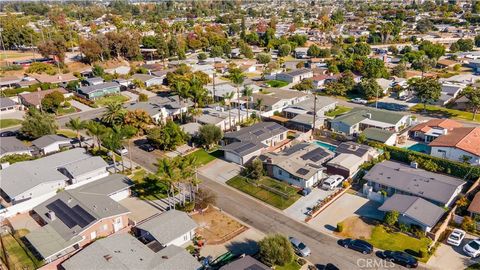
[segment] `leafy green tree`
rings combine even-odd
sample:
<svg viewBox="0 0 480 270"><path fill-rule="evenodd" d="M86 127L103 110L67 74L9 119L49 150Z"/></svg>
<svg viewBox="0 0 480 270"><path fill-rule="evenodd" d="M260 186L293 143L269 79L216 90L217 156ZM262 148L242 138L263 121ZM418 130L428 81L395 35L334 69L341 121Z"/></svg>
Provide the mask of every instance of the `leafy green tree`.
<svg viewBox="0 0 480 270"><path fill-rule="evenodd" d="M67 50L66 43L63 37L59 36L52 39L47 40L37 45L37 47L39 51L42 56L47 57L54 56L59 62L63 63L64 61L66 50Z"/></svg>
<svg viewBox="0 0 480 270"><path fill-rule="evenodd" d="M27 161L35 159L36 158L31 155L27 154L8 154L10 155L6 155L0 158L0 164L8 162L10 165L15 163L20 162Z"/></svg>
<svg viewBox="0 0 480 270"><path fill-rule="evenodd" d="M147 94L141 93L140 93L138 98L139 102L147 102L148 100L149 99Z"/></svg>
<svg viewBox="0 0 480 270"><path fill-rule="evenodd" d="M197 56L197 59L201 61L205 60L207 59L207 55L206 54L202 52L203 53L199 53Z"/></svg>
<svg viewBox="0 0 480 270"><path fill-rule="evenodd" d="M180 128L180 126L175 123L171 120L167 120L165 124L161 127L156 127L151 129L147 131L147 139L157 146L160 149L168 151L175 150L177 146L181 145L185 142L188 137L186 133Z"/></svg>
<svg viewBox="0 0 480 270"><path fill-rule="evenodd" d="M364 42L360 43L358 43L353 46L353 52L358 55L362 56L366 56L370 54L371 50L370 45Z"/></svg>
<svg viewBox="0 0 480 270"><path fill-rule="evenodd" d="M393 211L389 211L385 214L384 218L384 222L388 225L390 226L394 226L398 221L399 216L399 212L394 210Z"/></svg>
<svg viewBox="0 0 480 270"><path fill-rule="evenodd" d="M428 72L430 69L434 67L436 63L435 59L428 58L426 55L423 55L412 63L412 67L415 69L422 71L422 78L424 75L424 73Z"/></svg>
<svg viewBox="0 0 480 270"><path fill-rule="evenodd" d="M105 71L104 71L103 67L102 67L99 65L94 65L92 69L92 73L94 76L101 77L105 75Z"/></svg>
<svg viewBox="0 0 480 270"><path fill-rule="evenodd" d="M267 236L258 242L259 248L259 254L262 262L266 264L271 266L275 265L282 266L292 262L294 258L294 251L288 239L284 236L280 234L273 234Z"/></svg>
<svg viewBox="0 0 480 270"><path fill-rule="evenodd" d="M262 78L263 79L265 78L266 68L268 63L270 63L271 59L271 55L267 53L259 53L257 56L257 61L261 64L263 65Z"/></svg>
<svg viewBox="0 0 480 270"><path fill-rule="evenodd" d="M468 101L467 103L473 114L473 120L475 120L476 116L477 113L480 108L480 91L479 87L475 88L468 86L462 91L461 95L465 97Z"/></svg>
<svg viewBox="0 0 480 270"><path fill-rule="evenodd" d="M222 130L218 127L212 124L206 124L208 125L204 125L199 128L199 137L203 145L208 149L210 149L212 145L216 144L223 138L223 134Z"/></svg>
<svg viewBox="0 0 480 270"><path fill-rule="evenodd" d="M307 51L307 55L313 57L318 57L320 53L320 47L316 46L318 45L313 44L311 45L310 46Z"/></svg>
<svg viewBox="0 0 480 270"><path fill-rule="evenodd" d="M101 141L103 146L109 150L110 154L109 154L112 159L114 165L115 171L117 171L117 167L115 154L114 151L115 151L122 148L122 138L120 133L115 131L111 129L107 129L106 131L100 138Z"/></svg>
<svg viewBox="0 0 480 270"><path fill-rule="evenodd" d="M441 85L438 80L433 78L426 77L417 80L409 81L409 89L415 93L416 95L424 105L424 111L426 111L426 103L432 103L436 101L440 98L441 94Z"/></svg>
<svg viewBox="0 0 480 270"><path fill-rule="evenodd" d="M474 41L471 39L460 39L456 42L458 49L458 51L464 51L462 52L469 51L473 50L474 45Z"/></svg>
<svg viewBox="0 0 480 270"><path fill-rule="evenodd" d="M255 158L248 167L248 172L250 177L257 180L261 178L264 174L263 162L260 159L256 158Z"/></svg>
<svg viewBox="0 0 480 270"><path fill-rule="evenodd" d="M100 148L101 146L101 142L100 137L104 134L106 133L107 129L105 126L98 122L91 120L86 123L85 128L87 129L87 133L88 135L93 137L93 143L94 141L93 147L96 143L99 148Z"/></svg>
<svg viewBox="0 0 480 270"><path fill-rule="evenodd" d="M211 48L210 53L210 57L220 57L224 54L223 49L221 46L215 46Z"/></svg>
<svg viewBox="0 0 480 270"><path fill-rule="evenodd" d="M361 82L357 85L358 89L358 92L362 93L363 96L368 100L377 98L378 97L382 97L384 94L382 89L375 79L371 78L366 78L361 80Z"/></svg>
<svg viewBox="0 0 480 270"><path fill-rule="evenodd" d="M55 118L53 114L49 114L45 112L40 111L37 109L32 107L25 115L21 126L20 131L24 136L30 139L36 139L45 135L55 134L58 128Z"/></svg>
<svg viewBox="0 0 480 270"><path fill-rule="evenodd" d="M42 109L43 109L48 112L55 113L63 102L65 101L63 94L58 91L52 91L54 92L48 94L42 99L41 103Z"/></svg>
<svg viewBox="0 0 480 270"><path fill-rule="evenodd" d="M383 61L380 59L372 58L368 58L364 60L363 70L362 71L362 75L363 75L368 78L380 78L385 77L388 73Z"/></svg>
<svg viewBox="0 0 480 270"><path fill-rule="evenodd" d="M81 141L80 131L84 130L86 125L86 122L77 117L78 118L70 118L70 120L66 123L66 127L67 127L76 132L77 139L79 142L79 144L80 148L82 144Z"/></svg>
<svg viewBox="0 0 480 270"><path fill-rule="evenodd" d="M112 102L107 104L106 109L101 118L102 122L108 125L112 126L116 125L120 125L123 123L125 114L126 114L126 109L124 109L122 103L116 102Z"/></svg>
<svg viewBox="0 0 480 270"><path fill-rule="evenodd" d="M175 203L170 200L171 196L174 196L175 192L176 186L180 180L181 175L179 171L178 167L176 163L178 161L175 159L163 158L158 160L157 165L157 171L156 175L158 176L158 181L165 183L169 186L168 198L168 202L170 207L175 208Z"/></svg>
<svg viewBox="0 0 480 270"><path fill-rule="evenodd" d="M441 44L435 44L429 41L424 41L420 44L419 49L420 50L424 51L426 55L430 58L438 59L445 54L445 47Z"/></svg>
<svg viewBox="0 0 480 270"><path fill-rule="evenodd" d="M338 80L339 83L343 85L346 89L348 91L352 91L355 86L356 83L354 79L354 75L351 71L347 70L342 75Z"/></svg>
<svg viewBox="0 0 480 270"><path fill-rule="evenodd" d="M403 78L407 75L406 74L407 68L405 63L403 62L402 62L393 67L391 72L393 76L395 76Z"/></svg>
<svg viewBox="0 0 480 270"><path fill-rule="evenodd" d="M291 50L291 46L288 44L283 44L279 46L278 50L278 54L280 57L284 57L290 54Z"/></svg>
<svg viewBox="0 0 480 270"><path fill-rule="evenodd" d="M233 68L235 69L232 69L228 72L230 73L229 78L236 87L237 93L237 98L240 98L240 87L243 83L246 77L244 73L238 68ZM242 122L241 121L240 109L238 107L238 123Z"/></svg>
<svg viewBox="0 0 480 270"><path fill-rule="evenodd" d="M347 94L347 88L342 83L336 82L330 82L325 85L325 89L324 91L327 95L340 96L346 96Z"/></svg>

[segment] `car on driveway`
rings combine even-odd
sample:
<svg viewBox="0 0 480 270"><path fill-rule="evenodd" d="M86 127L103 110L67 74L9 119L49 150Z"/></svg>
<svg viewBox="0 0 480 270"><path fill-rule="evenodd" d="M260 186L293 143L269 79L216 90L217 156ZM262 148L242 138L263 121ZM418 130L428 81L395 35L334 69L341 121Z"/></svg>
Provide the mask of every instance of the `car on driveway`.
<svg viewBox="0 0 480 270"><path fill-rule="evenodd" d="M466 232L460 229L455 228L449 236L447 240L447 243L454 246L459 246L464 238L466 234Z"/></svg>
<svg viewBox="0 0 480 270"><path fill-rule="evenodd" d="M124 147L122 145L122 147L116 150L115 152L121 156L123 156L127 154L128 154L128 150Z"/></svg>
<svg viewBox="0 0 480 270"><path fill-rule="evenodd" d="M368 102L367 100L359 98L355 98L351 99L352 104L353 103L360 104L367 104Z"/></svg>
<svg viewBox="0 0 480 270"><path fill-rule="evenodd" d="M463 248L463 250L465 253L467 255L473 258L475 258L479 256L480 254L480 239L474 239L476 240L472 240L466 244Z"/></svg>
<svg viewBox="0 0 480 270"><path fill-rule="evenodd" d="M344 177L340 175L331 175L333 176L329 176L326 180L324 180L321 186L323 190L331 190L338 186L344 179Z"/></svg>
<svg viewBox="0 0 480 270"><path fill-rule="evenodd" d="M155 150L155 147L153 145L149 144L144 144L139 147L139 148L147 152L151 152Z"/></svg>
<svg viewBox="0 0 480 270"><path fill-rule="evenodd" d="M399 251L393 251L387 250L380 253L382 254L379 256L386 260L403 266L409 268L415 268L419 265L417 259L407 253Z"/></svg>
<svg viewBox="0 0 480 270"><path fill-rule="evenodd" d="M360 252L364 254L371 254L373 251L373 246L369 243L363 240L347 238L339 241L339 244L344 247L347 248Z"/></svg>
<svg viewBox="0 0 480 270"><path fill-rule="evenodd" d="M298 239L294 237L289 237L289 240L293 247L296 253L302 257L306 257L310 255L311 251L305 244Z"/></svg>

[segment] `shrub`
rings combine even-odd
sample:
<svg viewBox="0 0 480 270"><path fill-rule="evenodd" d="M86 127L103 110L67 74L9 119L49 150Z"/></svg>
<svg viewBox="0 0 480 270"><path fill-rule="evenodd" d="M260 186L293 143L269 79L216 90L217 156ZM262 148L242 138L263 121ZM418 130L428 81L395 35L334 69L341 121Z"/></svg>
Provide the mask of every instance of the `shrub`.
<svg viewBox="0 0 480 270"><path fill-rule="evenodd" d="M306 260L302 258L298 258L297 261L297 263L301 265L302 266L306 264Z"/></svg>
<svg viewBox="0 0 480 270"><path fill-rule="evenodd" d="M337 223L337 232L342 232L344 229L344 224L342 222L338 222L340 223Z"/></svg>
<svg viewBox="0 0 480 270"><path fill-rule="evenodd" d="M428 252L426 248L423 248L419 249L419 257L422 258L426 258L428 256Z"/></svg>
<svg viewBox="0 0 480 270"><path fill-rule="evenodd" d="M349 181L345 181L343 182L342 183L342 188L348 188L350 186L350 182Z"/></svg>
<svg viewBox="0 0 480 270"><path fill-rule="evenodd" d="M399 226L400 231L405 232L403 233L409 232L411 228L408 224L402 223L400 223Z"/></svg>
<svg viewBox="0 0 480 270"><path fill-rule="evenodd" d="M461 228L466 231L470 231L471 232L476 230L476 223L471 217L467 216L465 216L461 224Z"/></svg>
<svg viewBox="0 0 480 270"><path fill-rule="evenodd" d="M146 94L142 93L140 94L139 95L139 101L142 102L147 102L148 100L148 96Z"/></svg>
<svg viewBox="0 0 480 270"><path fill-rule="evenodd" d="M398 222L399 212L394 210L395 211L390 211L385 214L384 221L387 225L392 226Z"/></svg>

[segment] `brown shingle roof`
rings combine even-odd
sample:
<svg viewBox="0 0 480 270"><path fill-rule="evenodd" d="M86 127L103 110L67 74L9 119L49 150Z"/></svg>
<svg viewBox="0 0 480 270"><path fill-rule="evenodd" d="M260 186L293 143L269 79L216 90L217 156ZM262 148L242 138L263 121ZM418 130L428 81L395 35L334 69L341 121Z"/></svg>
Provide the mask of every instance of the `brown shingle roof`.
<svg viewBox="0 0 480 270"><path fill-rule="evenodd" d="M429 144L430 146L447 147L455 147L464 151L471 153L475 155L480 156L480 127L458 127L460 128L455 128L447 134L439 137L433 141Z"/></svg>
<svg viewBox="0 0 480 270"><path fill-rule="evenodd" d="M46 95L51 93L55 91L57 91L63 94L69 93L63 88L54 88L56 89L51 89L42 91L38 91L19 95L21 99L23 104L27 106L36 106L40 105L41 101Z"/></svg>
<svg viewBox="0 0 480 270"><path fill-rule="evenodd" d="M31 74L30 76L42 83L60 83L74 81L79 79L76 77L71 73L67 73L65 74L50 75L46 74Z"/></svg>

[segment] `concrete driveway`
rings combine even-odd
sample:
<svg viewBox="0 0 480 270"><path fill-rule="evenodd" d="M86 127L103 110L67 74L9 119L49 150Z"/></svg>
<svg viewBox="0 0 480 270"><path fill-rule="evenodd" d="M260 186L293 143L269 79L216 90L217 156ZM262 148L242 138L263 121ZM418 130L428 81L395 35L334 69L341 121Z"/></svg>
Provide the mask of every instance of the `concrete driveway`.
<svg viewBox="0 0 480 270"><path fill-rule="evenodd" d="M72 100L69 101L72 106L78 109L83 112L86 111L94 110L93 109L93 108L86 105L77 101L72 99Z"/></svg>
<svg viewBox="0 0 480 270"><path fill-rule="evenodd" d="M129 100L132 101L138 101L138 97L139 97L138 95L128 91L122 91L121 94L131 99Z"/></svg>
<svg viewBox="0 0 480 270"><path fill-rule="evenodd" d="M338 223L349 217L356 216L360 216L378 219L382 219L384 214L376 209L382 204L372 201L371 201L366 198L348 193L345 193L316 217L308 223L312 226L312 227L319 231L331 233L335 230Z"/></svg>
<svg viewBox="0 0 480 270"><path fill-rule="evenodd" d="M216 159L199 169L198 173L203 175L208 178L224 184L228 180L239 174L243 168L237 164L232 162L228 162L221 159Z"/></svg>
<svg viewBox="0 0 480 270"><path fill-rule="evenodd" d="M457 247L442 243L440 245L437 249L435 253L429 260L427 263L427 267L430 269L440 270L447 269L464 269L470 265L479 262L480 258L473 259L465 255L462 250L464 245L468 243L471 240L478 238L474 236L467 234L461 244Z"/></svg>
<svg viewBox="0 0 480 270"><path fill-rule="evenodd" d="M288 208L284 210L286 215L292 218L303 222L307 216L308 210L314 206L318 201L326 198L326 197L334 192L334 190L327 191L319 188L313 188L310 194L302 197L293 204Z"/></svg>

